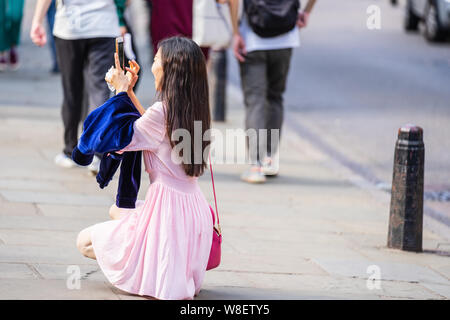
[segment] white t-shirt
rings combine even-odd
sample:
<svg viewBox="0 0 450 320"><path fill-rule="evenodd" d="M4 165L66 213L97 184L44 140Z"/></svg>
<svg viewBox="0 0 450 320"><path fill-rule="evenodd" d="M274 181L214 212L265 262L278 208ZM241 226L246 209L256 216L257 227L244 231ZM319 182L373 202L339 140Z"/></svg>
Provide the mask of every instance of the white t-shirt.
<svg viewBox="0 0 450 320"><path fill-rule="evenodd" d="M240 26L240 32L242 36L246 46L246 51L249 52L259 50L274 50L279 49L292 48L300 46L300 39L298 27L296 26L290 31L275 37L263 38L259 36L253 31L249 25L247 20L247 16L244 11L242 16L242 20Z"/></svg>
<svg viewBox="0 0 450 320"><path fill-rule="evenodd" d="M120 36L119 24L118 17L114 0L57 0L56 5L55 23L54 24L53 35L59 38L68 40L83 39L102 37L116 37Z"/></svg>

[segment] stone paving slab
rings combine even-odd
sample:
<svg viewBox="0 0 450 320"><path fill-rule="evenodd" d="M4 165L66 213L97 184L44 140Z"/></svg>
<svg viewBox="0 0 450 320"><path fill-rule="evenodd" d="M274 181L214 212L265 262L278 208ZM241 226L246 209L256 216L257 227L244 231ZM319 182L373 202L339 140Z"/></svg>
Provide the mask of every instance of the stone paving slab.
<svg viewBox="0 0 450 320"><path fill-rule="evenodd" d="M47 280L37 279L33 280L29 279L0 279L0 299L16 300L26 300L30 299L47 300L88 300L92 299L107 300L118 300L119 298L111 289L108 283L101 281L81 281L81 285L80 289L68 289L66 285L66 281L56 280Z"/></svg>
<svg viewBox="0 0 450 320"><path fill-rule="evenodd" d="M55 280L61 280L66 281L70 275L74 273L74 269L70 269L75 266L79 269L82 280L97 281L108 282L98 265L93 264L87 265L79 265L57 264L37 263L32 265L42 278L46 279Z"/></svg>
<svg viewBox="0 0 450 320"><path fill-rule="evenodd" d="M11 246L2 244L0 247L0 263L25 263L36 264L34 263L63 264L77 265L88 264L97 265L96 261L92 260L87 260L85 257L81 256L75 245L71 247L43 246Z"/></svg>
<svg viewBox="0 0 450 320"><path fill-rule="evenodd" d="M54 217L34 216L12 216L0 215L0 225L2 229L25 229L55 231L73 231L80 230L91 223L92 224L107 220L108 219L88 218L81 219L75 218Z"/></svg>
<svg viewBox="0 0 450 320"><path fill-rule="evenodd" d="M421 285L428 289L431 291L440 295L441 296L447 298L445 299L450 299L450 285L433 284L429 283L425 283Z"/></svg>
<svg viewBox="0 0 450 320"><path fill-rule="evenodd" d="M299 274L326 275L328 274L318 265L307 259L298 256L294 254L289 256L275 251L271 256L263 253L253 254L246 254L226 252L222 258L220 270L227 271L250 273L276 273ZM280 261L284 261L281 265Z"/></svg>
<svg viewBox="0 0 450 320"><path fill-rule="evenodd" d="M322 292L313 292L315 293L308 292L302 293L297 290L269 289L264 289L252 287L232 286L213 286L205 285L200 292L196 300L240 300L242 299L249 300L319 300L336 299L335 295L327 295ZM367 295L366 299L370 299L371 297ZM347 299L351 299L348 296Z"/></svg>
<svg viewBox="0 0 450 320"><path fill-rule="evenodd" d="M16 190L27 191L31 190L40 191L58 191L62 189L64 185L60 182L54 181L39 181L35 180L13 179L0 179L0 189L7 190Z"/></svg>
<svg viewBox="0 0 450 320"><path fill-rule="evenodd" d="M23 263L0 263L0 287L2 282L5 279L35 279L39 278L37 276L27 264Z"/></svg>
<svg viewBox="0 0 450 320"><path fill-rule="evenodd" d="M0 193L5 199L11 202L39 203L48 204L61 204L76 205L78 204L87 205L104 206L111 205L115 200L108 196L95 196L87 194L59 193L55 192L52 193L44 192L18 191L14 190L4 190L0 192Z"/></svg>
<svg viewBox="0 0 450 320"><path fill-rule="evenodd" d="M367 279L351 278L332 275L323 276L311 275L299 275L268 273L264 274L250 273L245 276L252 282L255 287L266 289L282 289L297 292L304 295L324 295L334 299L442 299L443 297L436 293L425 288L420 284L404 282L381 281L380 285L380 289L369 289L367 285Z"/></svg>
<svg viewBox="0 0 450 320"><path fill-rule="evenodd" d="M4 244L16 246L26 246L30 245L35 246L48 246L67 247L71 247L74 245L77 234L77 232L70 231L48 230L41 230L19 229L0 229L0 238L3 243Z"/></svg>
<svg viewBox="0 0 450 320"><path fill-rule="evenodd" d="M438 272L449 280L450 280L450 258L448 254L443 255L438 252L428 249L422 253L407 252L399 250L391 249L384 246L380 247L364 247L357 249L363 253L367 260L375 261L410 264L414 265L425 266Z"/></svg>
<svg viewBox="0 0 450 320"><path fill-rule="evenodd" d="M433 283L450 285L450 281L434 271L428 268L418 265L399 263L395 263L383 261L355 260L328 259L322 258L317 258L312 261L314 261L330 274L334 274L347 277L356 277L364 279L367 279L369 274L368 269L371 266L377 266L380 271L380 276L382 280L399 281L422 283Z"/></svg>
<svg viewBox="0 0 450 320"><path fill-rule="evenodd" d="M36 204L37 207L41 215L45 217L60 218L74 218L82 220L85 219L89 220L94 219L105 220L109 219L109 207L101 206L86 206L72 205L44 204Z"/></svg>
<svg viewBox="0 0 450 320"><path fill-rule="evenodd" d="M39 214L39 210L35 204L31 203L16 203L8 202L2 199L0 194L0 216L34 216Z"/></svg>

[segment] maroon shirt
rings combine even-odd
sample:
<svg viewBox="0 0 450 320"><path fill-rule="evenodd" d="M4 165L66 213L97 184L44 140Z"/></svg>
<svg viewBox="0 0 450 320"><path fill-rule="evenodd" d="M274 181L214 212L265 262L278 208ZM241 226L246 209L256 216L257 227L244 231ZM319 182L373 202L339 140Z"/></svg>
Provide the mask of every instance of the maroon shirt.
<svg viewBox="0 0 450 320"><path fill-rule="evenodd" d="M151 16L150 31L154 53L156 53L158 43L163 39L174 36L184 36L192 39L193 0L148 0L152 3ZM203 52L207 58L207 48L202 48Z"/></svg>

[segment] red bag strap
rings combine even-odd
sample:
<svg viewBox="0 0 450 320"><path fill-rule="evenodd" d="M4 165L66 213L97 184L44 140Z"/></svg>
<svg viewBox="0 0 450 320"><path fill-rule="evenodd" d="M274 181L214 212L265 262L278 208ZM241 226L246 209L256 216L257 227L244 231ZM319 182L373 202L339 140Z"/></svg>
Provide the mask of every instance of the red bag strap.
<svg viewBox="0 0 450 320"><path fill-rule="evenodd" d="M217 202L215 190L214 179L213 174L212 163L210 153L209 155L210 169L211 173L211 177L213 190L214 196L215 205L217 220L217 225L219 225L219 231L220 229L220 224L218 210L217 206Z"/></svg>

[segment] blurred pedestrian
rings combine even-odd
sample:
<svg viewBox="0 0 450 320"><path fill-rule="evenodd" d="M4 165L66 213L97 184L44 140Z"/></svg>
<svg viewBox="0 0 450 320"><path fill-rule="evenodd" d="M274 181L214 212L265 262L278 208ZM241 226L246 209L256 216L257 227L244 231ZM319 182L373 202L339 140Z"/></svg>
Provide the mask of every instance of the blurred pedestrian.
<svg viewBox="0 0 450 320"><path fill-rule="evenodd" d="M64 97L62 107L62 116L64 127L64 147L62 152L55 157L55 163L59 166L66 168L71 168L76 166L71 157L72 152L78 141L78 128L83 119L83 91L86 86L88 93L90 108L98 107L110 97L111 92L104 80L105 74L114 63L112 54L115 49L115 37L120 36L119 22L115 0L58 0L56 4L56 11L53 32L58 62L61 74ZM43 46L48 41L43 24L43 19L51 3L51 0L38 0L35 11L30 35L34 43L39 46ZM100 157L96 157L88 169L92 171L98 171Z"/></svg>
<svg viewBox="0 0 450 320"><path fill-rule="evenodd" d="M300 0L264 0L244 0L242 16L238 24L238 14L239 6L243 4L238 0L230 0L230 6L233 28L233 52L239 62L241 82L243 91L246 115L245 120L246 129L255 129L258 135L255 147L249 147L251 161L253 165L240 176L245 181L251 183L262 183L266 181L266 176L274 176L278 174L278 140L282 125L283 115L283 97L292 53L292 49L299 46L299 28L307 26L308 14L300 10ZM273 128L275 136L271 137ZM268 134L263 134L265 129Z"/></svg>
<svg viewBox="0 0 450 320"><path fill-rule="evenodd" d="M53 30L56 11L56 0L52 0L46 15L47 17L48 28L47 31L48 42L50 46L51 55L52 59L52 67L50 71L52 73L59 73L59 68L57 60L55 42L54 43Z"/></svg>
<svg viewBox="0 0 450 320"><path fill-rule="evenodd" d="M193 15L193 40L200 45L212 48L209 52L208 75L210 87L210 96L213 118L214 121L226 121L226 93L227 71L227 48L231 45L232 34L231 17L229 13L228 0L193 0L193 6L194 10Z"/></svg>
<svg viewBox="0 0 450 320"><path fill-rule="evenodd" d="M7 69L9 64L11 70L17 70L19 66L19 62L17 48L19 44L21 27L23 12L24 0L0 0L0 71L3 71Z"/></svg>
<svg viewBox="0 0 450 320"><path fill-rule="evenodd" d="M226 121L226 106L227 102L226 97L227 68L227 49L212 49L210 53L210 63L208 73L209 78L210 82L210 95L212 111L213 120L222 122Z"/></svg>
<svg viewBox="0 0 450 320"><path fill-rule="evenodd" d="M140 62L138 53L133 30L132 26L132 22L127 9L130 5L132 0L115 0L118 15L119 19L120 31L121 34L124 38L124 52L127 60ZM137 82L134 87L134 91L137 91L138 85L139 87L140 78L142 78L142 70L141 72L141 77L138 78Z"/></svg>
<svg viewBox="0 0 450 320"><path fill-rule="evenodd" d="M124 38L124 42L125 64L129 60L139 61L131 27L127 21L126 14L126 10L132 0L114 0L116 7L116 11L118 16L119 22L120 35ZM91 108L89 106L88 83L85 83L85 88L83 98L82 119L85 119L89 113ZM95 160L88 168L92 175L97 175L99 167L99 163L98 159L101 159L102 155L100 154L96 154L97 158ZM142 71L140 76L135 85L134 89L136 92L140 82L142 76ZM85 70L85 77L87 77L87 70Z"/></svg>
<svg viewBox="0 0 450 320"><path fill-rule="evenodd" d="M162 40L174 36L182 36L192 38L193 0L148 0L150 4L150 32L153 49L153 53L156 54L158 43ZM209 48L205 48L201 47L202 51L206 59L208 59Z"/></svg>

